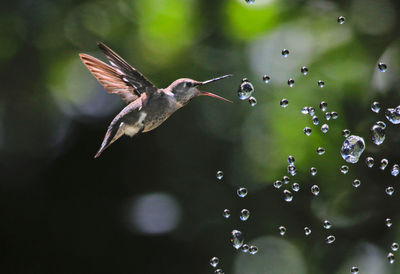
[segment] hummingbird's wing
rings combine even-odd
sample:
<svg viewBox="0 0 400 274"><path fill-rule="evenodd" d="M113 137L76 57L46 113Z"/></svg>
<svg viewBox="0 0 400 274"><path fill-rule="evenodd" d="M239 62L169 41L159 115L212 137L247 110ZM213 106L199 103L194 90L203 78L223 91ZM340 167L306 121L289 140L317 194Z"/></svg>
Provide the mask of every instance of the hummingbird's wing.
<svg viewBox="0 0 400 274"><path fill-rule="evenodd" d="M144 92L155 91L157 90L155 86L138 71L130 65L123 59L112 50L103 43L98 41L97 45L103 52L105 54L111 65L114 68L124 76L123 80L134 88L135 93L139 96Z"/></svg>

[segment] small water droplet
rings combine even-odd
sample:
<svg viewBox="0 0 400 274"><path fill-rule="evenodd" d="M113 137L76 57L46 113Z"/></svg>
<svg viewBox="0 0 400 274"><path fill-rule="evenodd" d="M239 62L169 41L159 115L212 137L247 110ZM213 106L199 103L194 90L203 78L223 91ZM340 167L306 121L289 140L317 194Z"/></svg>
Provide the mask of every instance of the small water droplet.
<svg viewBox="0 0 400 274"><path fill-rule="evenodd" d="M319 194L320 190L319 186L317 185L313 185L311 188L311 193L316 196Z"/></svg>
<svg viewBox="0 0 400 274"><path fill-rule="evenodd" d="M309 127L305 127L303 130L305 135L308 136L310 136L312 132L311 128Z"/></svg>
<svg viewBox="0 0 400 274"><path fill-rule="evenodd" d="M283 176L282 180L284 184L288 184L290 180L291 179L287 176Z"/></svg>
<svg viewBox="0 0 400 274"><path fill-rule="evenodd" d="M344 129L343 131L342 129L342 134L345 138L349 137L351 133L350 130L346 129Z"/></svg>
<svg viewBox="0 0 400 274"><path fill-rule="evenodd" d="M337 19L337 21L339 24L343 24L345 21L345 17L341 16L340 15Z"/></svg>
<svg viewBox="0 0 400 274"><path fill-rule="evenodd" d="M240 100L244 100L249 99L249 98L254 91L254 86L246 79L248 78L243 78L238 90L238 96Z"/></svg>
<svg viewBox="0 0 400 274"><path fill-rule="evenodd" d="M284 226L280 226L279 228L279 232L281 236L284 236L286 232L286 228Z"/></svg>
<svg viewBox="0 0 400 274"><path fill-rule="evenodd" d="M308 113L311 117L312 116L315 114L315 108L313 107L308 107Z"/></svg>
<svg viewBox="0 0 400 274"><path fill-rule="evenodd" d="M305 115L308 114L309 114L309 107L304 107L301 109L301 113Z"/></svg>
<svg viewBox="0 0 400 274"><path fill-rule="evenodd" d="M311 167L310 170L311 175L314 176L317 174L317 169L315 167Z"/></svg>
<svg viewBox="0 0 400 274"><path fill-rule="evenodd" d="M325 229L330 229L332 226L329 220L324 220L323 225Z"/></svg>
<svg viewBox="0 0 400 274"><path fill-rule="evenodd" d="M241 231L237 230L233 230L231 233L230 243L231 241L231 243L235 249L239 249L243 244L244 241L243 236Z"/></svg>
<svg viewBox="0 0 400 274"><path fill-rule="evenodd" d="M331 235L329 235L326 239L326 241L328 244L332 244L335 240L335 236Z"/></svg>
<svg viewBox="0 0 400 274"><path fill-rule="evenodd" d="M394 164L392 167L391 171L391 175L394 176L398 176L400 171L400 168L398 164Z"/></svg>
<svg viewBox="0 0 400 274"><path fill-rule="evenodd" d="M386 129L386 123L385 123L382 121L377 121L376 124L377 125L383 128L384 129Z"/></svg>
<svg viewBox="0 0 400 274"><path fill-rule="evenodd" d="M290 78L289 77L288 83L289 87L293 87L295 82L294 79Z"/></svg>
<svg viewBox="0 0 400 274"><path fill-rule="evenodd" d="M287 49L283 49L281 53L283 57L286 57L284 58L288 57L289 53L289 50Z"/></svg>
<svg viewBox="0 0 400 274"><path fill-rule="evenodd" d="M217 179L220 180L223 178L224 174L222 171L217 171L216 176Z"/></svg>
<svg viewBox="0 0 400 274"><path fill-rule="evenodd" d="M325 112L325 118L326 120L330 120L332 116L331 112Z"/></svg>
<svg viewBox="0 0 400 274"><path fill-rule="evenodd" d="M246 188L242 187L237 190L237 195L242 198L246 196L248 194L248 190Z"/></svg>
<svg viewBox="0 0 400 274"><path fill-rule="evenodd" d="M390 196L392 196L394 192L394 188L392 186L388 186L385 191L386 191L386 193Z"/></svg>
<svg viewBox="0 0 400 274"><path fill-rule="evenodd" d="M343 174L347 174L349 170L349 167L346 165L342 165L340 169L340 172Z"/></svg>
<svg viewBox="0 0 400 274"><path fill-rule="evenodd" d="M367 167L372 168L374 165L374 159L371 157L367 157L365 161L367 166Z"/></svg>
<svg viewBox="0 0 400 274"><path fill-rule="evenodd" d="M289 165L287 168L288 172L291 176L295 176L296 174L296 167L293 165Z"/></svg>
<svg viewBox="0 0 400 274"><path fill-rule="evenodd" d="M395 258L393 253L388 253L387 258L390 264L393 264L395 262Z"/></svg>
<svg viewBox="0 0 400 274"><path fill-rule="evenodd" d="M398 251L399 248L399 244L395 242L393 242L391 246L392 251Z"/></svg>
<svg viewBox="0 0 400 274"><path fill-rule="evenodd" d="M253 4L255 1L256 0L244 0L249 4Z"/></svg>
<svg viewBox="0 0 400 274"><path fill-rule="evenodd" d="M293 165L295 161L295 160L294 156L290 155L288 157L288 163L289 165Z"/></svg>
<svg viewBox="0 0 400 274"><path fill-rule="evenodd" d="M242 221L246 221L250 216L250 211L246 209L242 209L241 211L240 218Z"/></svg>
<svg viewBox="0 0 400 274"><path fill-rule="evenodd" d="M375 101L371 104L371 110L376 113L380 113L379 112L381 108L380 103Z"/></svg>
<svg viewBox="0 0 400 274"><path fill-rule="evenodd" d="M318 85L320 88L324 87L325 84L324 81L320 80L318 80Z"/></svg>
<svg viewBox="0 0 400 274"><path fill-rule="evenodd" d="M298 192L300 189L300 185L297 183L293 183L292 186L292 190L296 192Z"/></svg>
<svg viewBox="0 0 400 274"><path fill-rule="evenodd" d="M249 251L249 253L253 255L257 253L258 251L258 247L256 246L250 246Z"/></svg>
<svg viewBox="0 0 400 274"><path fill-rule="evenodd" d="M215 257L212 257L210 261L210 265L214 268L218 266L217 265L219 264L219 258Z"/></svg>
<svg viewBox="0 0 400 274"><path fill-rule="evenodd" d="M257 103L257 101L255 97L251 96L249 99L249 102L252 107L254 107Z"/></svg>
<svg viewBox="0 0 400 274"><path fill-rule="evenodd" d="M231 215L230 210L228 209L224 209L223 213L223 217L225 218L229 218Z"/></svg>
<svg viewBox="0 0 400 274"><path fill-rule="evenodd" d="M331 118L334 119L334 120L338 118L338 113L334 111L332 112L331 113Z"/></svg>
<svg viewBox="0 0 400 274"><path fill-rule="evenodd" d="M312 118L312 121L314 125L318 125L319 124L319 120L317 116L314 115Z"/></svg>
<svg viewBox="0 0 400 274"><path fill-rule="evenodd" d="M286 108L287 107L289 102L288 101L286 98L283 98L280 102L280 106L284 108Z"/></svg>
<svg viewBox="0 0 400 274"><path fill-rule="evenodd" d="M326 111L327 107L327 102L323 101L321 101L320 104L320 108L324 113Z"/></svg>
<svg viewBox="0 0 400 274"><path fill-rule="evenodd" d="M387 166L389 162L388 160L384 158L384 159L381 160L380 168L381 170L385 170L385 169Z"/></svg>
<svg viewBox="0 0 400 274"><path fill-rule="evenodd" d="M370 130L371 134L371 138L374 144L379 145L380 145L384 142L385 138L385 129L378 125L373 125Z"/></svg>
<svg viewBox="0 0 400 274"><path fill-rule="evenodd" d="M400 122L400 106L399 106L395 108L390 108L386 109L385 113L385 117L393 124L399 124Z"/></svg>
<svg viewBox="0 0 400 274"><path fill-rule="evenodd" d="M379 62L378 65L378 70L381 72L386 72L387 70L387 65L385 63Z"/></svg>
<svg viewBox="0 0 400 274"><path fill-rule="evenodd" d="M263 76L263 80L265 83L269 83L270 81L270 76L266 75Z"/></svg>
<svg viewBox="0 0 400 274"><path fill-rule="evenodd" d="M282 185L282 181L278 180L276 180L273 185L274 185L275 188L279 189Z"/></svg>
<svg viewBox="0 0 400 274"><path fill-rule="evenodd" d="M301 72L303 75L307 75L309 70L308 69L306 66L302 66L301 68Z"/></svg>
<svg viewBox="0 0 400 274"><path fill-rule="evenodd" d="M290 191L285 189L283 192L284 196L284 200L287 202L291 202L293 199L293 195Z"/></svg>
<svg viewBox="0 0 400 274"><path fill-rule="evenodd" d="M321 127L321 131L324 133L328 133L326 132L330 129L329 128L328 124L323 124Z"/></svg>
<svg viewBox="0 0 400 274"><path fill-rule="evenodd" d="M351 163L357 163L359 159L365 148L365 143L363 138L355 135L350 135L352 136L347 137L343 144L343 145L340 152L342 157L346 162Z"/></svg>
<svg viewBox="0 0 400 274"><path fill-rule="evenodd" d="M312 231L311 230L309 227L304 227L304 231L306 236L310 235Z"/></svg>
<svg viewBox="0 0 400 274"><path fill-rule="evenodd" d="M322 147L318 147L316 151L318 155L322 155L325 154L325 149Z"/></svg>
<svg viewBox="0 0 400 274"><path fill-rule="evenodd" d="M352 266L351 269L351 274L358 274L359 272L359 268L355 266Z"/></svg>
<svg viewBox="0 0 400 274"><path fill-rule="evenodd" d="M216 274L224 274L224 271L221 269L217 269L213 272Z"/></svg>
<svg viewBox="0 0 400 274"><path fill-rule="evenodd" d="M390 218L386 218L385 221L386 226L390 228L392 225L392 220Z"/></svg>
<svg viewBox="0 0 400 274"><path fill-rule="evenodd" d="M248 253L249 252L249 248L250 248L248 244L243 244L241 248L241 251L244 253Z"/></svg>
<svg viewBox="0 0 400 274"><path fill-rule="evenodd" d="M360 186L361 182L359 179L355 179L352 184L354 186L352 187L358 188Z"/></svg>

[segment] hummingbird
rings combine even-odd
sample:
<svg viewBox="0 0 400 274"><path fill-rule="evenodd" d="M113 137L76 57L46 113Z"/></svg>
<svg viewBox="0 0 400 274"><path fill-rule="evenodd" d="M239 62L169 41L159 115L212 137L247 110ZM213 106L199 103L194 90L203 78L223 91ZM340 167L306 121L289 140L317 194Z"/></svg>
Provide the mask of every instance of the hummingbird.
<svg viewBox="0 0 400 274"><path fill-rule="evenodd" d="M107 58L110 64L107 64L100 60L87 54L81 53L79 55L81 60L91 73L105 89L109 94L118 94L127 105L117 114L110 124L100 147L94 158L98 158L102 152L123 135L127 135L131 137L153 130L159 126L176 111L184 106L193 98L199 96L209 96L214 98L232 103L231 101L212 93L197 89L204 85L233 76L230 74L204 81L198 81L187 78L181 78L174 81L166 88L159 89L142 74L128 63L102 42L98 42L97 45Z"/></svg>

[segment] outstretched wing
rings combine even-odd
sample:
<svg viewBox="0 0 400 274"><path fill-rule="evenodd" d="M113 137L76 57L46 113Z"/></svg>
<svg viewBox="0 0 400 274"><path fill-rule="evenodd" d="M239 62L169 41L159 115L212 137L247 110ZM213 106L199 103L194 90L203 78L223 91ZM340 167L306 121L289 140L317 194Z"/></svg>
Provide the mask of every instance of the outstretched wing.
<svg viewBox="0 0 400 274"><path fill-rule="evenodd" d="M133 87L138 96L143 93L149 90L154 90L157 88L138 71L131 66L123 59L103 43L98 41L97 45L103 52L106 56L110 63L113 68L123 76L122 80L129 85Z"/></svg>

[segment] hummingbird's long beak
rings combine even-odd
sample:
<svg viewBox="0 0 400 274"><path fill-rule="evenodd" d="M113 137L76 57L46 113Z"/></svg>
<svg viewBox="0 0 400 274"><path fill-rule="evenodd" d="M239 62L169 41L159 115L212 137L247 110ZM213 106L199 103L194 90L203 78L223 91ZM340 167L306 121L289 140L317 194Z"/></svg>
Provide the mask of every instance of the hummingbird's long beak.
<svg viewBox="0 0 400 274"><path fill-rule="evenodd" d="M206 96L214 97L215 98L224 101L228 102L233 103L233 102L229 100L215 94L209 92L201 91L200 91L199 95ZM214 78L206 81L200 82L199 81L198 86L200 86L214 82L220 80L227 78L232 76L232 74L228 74L230 75L225 75L220 77Z"/></svg>

